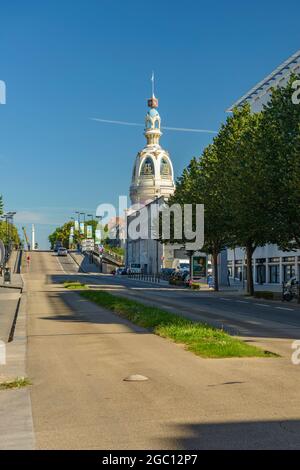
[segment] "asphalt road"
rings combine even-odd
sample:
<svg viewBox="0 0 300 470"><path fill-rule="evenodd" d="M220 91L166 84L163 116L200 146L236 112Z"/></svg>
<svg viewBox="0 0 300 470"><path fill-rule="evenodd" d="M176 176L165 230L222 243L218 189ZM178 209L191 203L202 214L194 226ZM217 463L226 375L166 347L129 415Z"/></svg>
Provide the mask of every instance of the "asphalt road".
<svg viewBox="0 0 300 470"><path fill-rule="evenodd" d="M300 339L300 305L253 299L242 297L234 293L193 292L186 289L166 285L152 284L127 278L127 276L108 276L96 274L81 274L75 277L91 285L100 285L105 289L112 290L119 295L137 299L150 304L160 306L170 311L177 312L189 317L194 320L199 320L207 322L215 326L226 329L229 333L249 338L260 338L274 340L282 340L287 339L291 340ZM78 269L75 263L69 258L59 258L64 273L76 273ZM290 348L291 342L287 342L288 346ZM57 281L62 280L59 275ZM89 267L87 262L84 267Z"/></svg>
<svg viewBox="0 0 300 470"><path fill-rule="evenodd" d="M300 405L299 401L300 369L291 363L290 357L210 360L200 358L186 351L180 346L158 337L83 299L74 292L66 291L58 281L70 276L85 277L76 273L78 268L70 258L58 258L50 253L33 253L29 272L25 275L28 312L28 374L32 381L31 397L35 436L38 449L207 449L300 448ZM152 302L169 303L172 299L179 311L183 303L188 309L196 308L200 300L193 292L190 298L185 292L167 288L159 289L135 282L103 276L96 276L103 287L125 295L146 296ZM222 299L214 299L212 303L205 295L203 309L208 315L208 308L227 318L237 312L241 317L252 310L248 304L234 305L234 312ZM131 374L141 374L149 378L143 382L124 382L124 378ZM266 307L254 306L256 315ZM95 279L88 274L89 283Z"/></svg>

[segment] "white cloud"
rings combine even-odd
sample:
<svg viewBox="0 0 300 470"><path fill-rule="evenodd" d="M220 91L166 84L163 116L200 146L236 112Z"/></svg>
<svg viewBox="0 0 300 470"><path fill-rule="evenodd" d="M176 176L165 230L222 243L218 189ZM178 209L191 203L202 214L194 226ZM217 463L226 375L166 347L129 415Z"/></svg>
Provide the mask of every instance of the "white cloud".
<svg viewBox="0 0 300 470"><path fill-rule="evenodd" d="M17 223L25 223L23 224L30 223L48 223L46 222L44 214L38 213L39 212L27 211L18 211L14 217L14 221Z"/></svg>

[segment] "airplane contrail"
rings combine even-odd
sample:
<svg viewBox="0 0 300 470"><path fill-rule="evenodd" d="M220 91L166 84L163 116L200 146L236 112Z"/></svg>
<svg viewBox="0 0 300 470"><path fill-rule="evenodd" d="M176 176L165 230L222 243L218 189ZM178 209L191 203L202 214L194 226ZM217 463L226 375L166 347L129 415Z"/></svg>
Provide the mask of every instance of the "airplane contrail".
<svg viewBox="0 0 300 470"><path fill-rule="evenodd" d="M202 129L186 128L182 128L172 127L162 126L162 129L167 130L183 132L191 132L202 133L217 134L217 131ZM143 124L124 121L112 120L96 118L90 118L90 119L98 122L114 124L131 126L135 126L144 127L144 125Z"/></svg>

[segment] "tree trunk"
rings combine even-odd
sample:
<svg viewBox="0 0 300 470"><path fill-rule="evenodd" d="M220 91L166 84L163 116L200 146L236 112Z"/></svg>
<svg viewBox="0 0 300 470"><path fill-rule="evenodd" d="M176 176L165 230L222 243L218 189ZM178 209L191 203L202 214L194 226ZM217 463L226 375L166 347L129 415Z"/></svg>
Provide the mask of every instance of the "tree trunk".
<svg viewBox="0 0 300 470"><path fill-rule="evenodd" d="M253 276L252 261L252 257L255 250L255 249L251 243L250 243L246 245L247 265L247 293L251 296L255 295L254 294L254 287Z"/></svg>
<svg viewBox="0 0 300 470"><path fill-rule="evenodd" d="M193 272L191 271L193 271L192 267L193 253L194 252L190 252L189 255L189 270L190 280L192 280L192 276Z"/></svg>
<svg viewBox="0 0 300 470"><path fill-rule="evenodd" d="M218 253L213 253L213 260L214 278L214 289L215 291L219 291L219 287L218 272Z"/></svg>

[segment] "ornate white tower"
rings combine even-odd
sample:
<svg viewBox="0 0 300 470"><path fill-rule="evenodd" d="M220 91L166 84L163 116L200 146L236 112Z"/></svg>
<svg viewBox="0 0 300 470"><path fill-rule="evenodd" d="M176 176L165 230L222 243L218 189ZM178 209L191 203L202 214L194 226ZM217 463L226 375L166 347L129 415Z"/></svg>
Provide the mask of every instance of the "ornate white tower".
<svg viewBox="0 0 300 470"><path fill-rule="evenodd" d="M157 110L158 106L158 101L154 94L154 89L152 89L152 98L148 100L148 107L150 108L146 116L145 123L145 130L144 134L147 141L146 147L138 153L135 161L130 189L130 196L132 204L139 204L144 205L158 197L163 196L167 198L175 191L173 168L169 154L159 144L160 138L162 134L161 129L161 119ZM152 84L155 78L152 75Z"/></svg>

